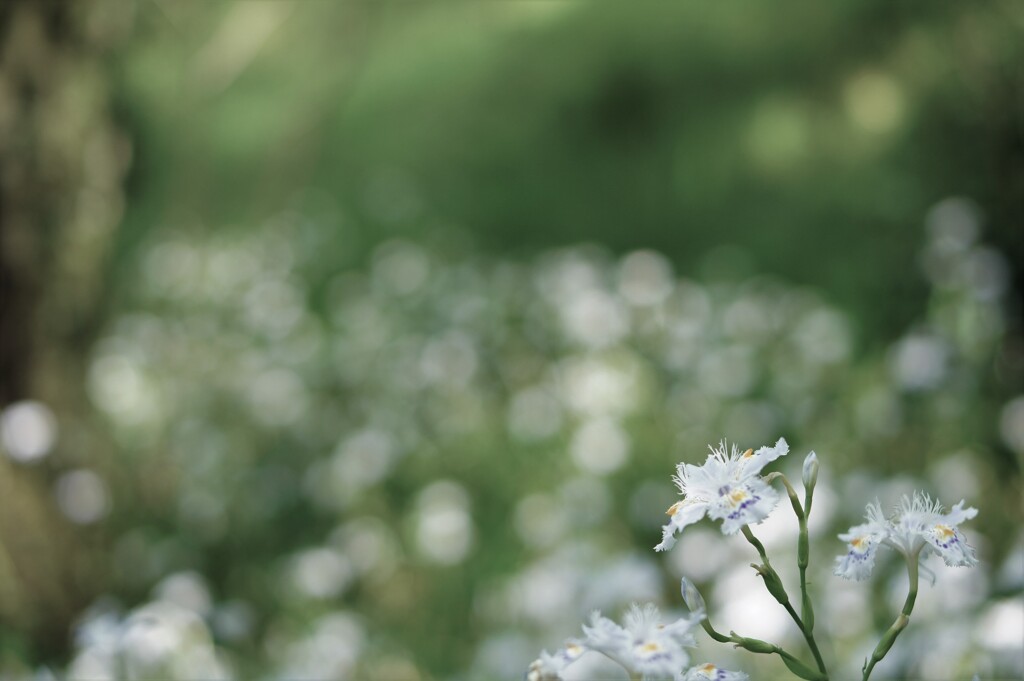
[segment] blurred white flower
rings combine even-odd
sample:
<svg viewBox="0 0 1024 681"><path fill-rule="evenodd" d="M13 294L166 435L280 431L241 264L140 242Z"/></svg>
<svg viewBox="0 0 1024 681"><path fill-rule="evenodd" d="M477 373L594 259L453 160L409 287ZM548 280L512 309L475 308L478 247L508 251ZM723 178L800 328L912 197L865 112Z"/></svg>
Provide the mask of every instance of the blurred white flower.
<svg viewBox="0 0 1024 681"><path fill-rule="evenodd" d="M716 520L723 520L722 531L726 534L735 534L743 525L759 523L767 517L778 501L779 495L759 475L764 466L778 458L787 454L789 450L785 439L780 438L773 447L761 447L756 452L751 448L742 454L734 444L729 452L724 440L717 449L713 448L702 466L680 463L674 480L685 498L669 508L670 522L663 527L663 540L655 549L661 551L670 549L675 543L677 533L707 515Z"/></svg>
<svg viewBox="0 0 1024 681"><path fill-rule="evenodd" d="M578 294L563 302L559 309L566 334L573 340L587 347L594 348L603 348L613 345L629 333L629 318L627 312L617 298L598 290L589 290Z"/></svg>
<svg viewBox="0 0 1024 681"><path fill-rule="evenodd" d="M1005 444L1018 455L1024 455L1024 396L1018 396L1007 403L1000 412L999 431Z"/></svg>
<svg viewBox="0 0 1024 681"><path fill-rule="evenodd" d="M932 335L914 334L904 338L895 345L890 352L890 371L896 383L906 391L921 391L936 388L945 378L948 372L948 365L951 352L947 343L941 338Z"/></svg>
<svg viewBox="0 0 1024 681"><path fill-rule="evenodd" d="M36 401L27 400L15 403L0 412L0 443L12 459L24 463L36 461L46 456L51 450L56 440L57 430L56 418L51 410L45 405Z"/></svg>
<svg viewBox="0 0 1024 681"><path fill-rule="evenodd" d="M157 600L145 604L134 610L123 621L111 613L104 613L83 624L76 642L79 649L68 670L68 679L123 679L127 681L141 681L145 679L195 679L226 680L232 675L220 657L203 619L191 610L167 601Z"/></svg>
<svg viewBox="0 0 1024 681"><path fill-rule="evenodd" d="M443 565L454 565L463 561L472 547L474 538L474 526L470 511L469 496L461 485L451 481L444 480L430 484L421 491L417 500L416 533L416 544L421 555L431 562Z"/></svg>
<svg viewBox="0 0 1024 681"><path fill-rule="evenodd" d="M519 441L528 442L540 441L553 436L558 433L562 425L562 404L558 398L541 387L531 387L516 393L508 407L508 427L512 435Z"/></svg>
<svg viewBox="0 0 1024 681"><path fill-rule="evenodd" d="M748 681L749 677L746 673L730 671L721 668L709 663L690 668L682 678L682 681Z"/></svg>
<svg viewBox="0 0 1024 681"><path fill-rule="evenodd" d="M595 612L591 615L591 624L583 627L585 637L582 642L585 647L602 653L620 664L632 673L640 673L644 679L666 677L674 678L689 662L689 655L684 647L695 647L696 642L690 630L705 617L704 612L695 612L691 618L681 618L669 624L662 624L660 613L653 604L647 604L643 607L634 604L626 615L623 627Z"/></svg>
<svg viewBox="0 0 1024 681"><path fill-rule="evenodd" d="M924 493L916 492L910 497L904 495L893 516L886 519L877 500L867 506L866 523L852 527L848 533L840 534L839 538L848 543L847 554L837 557L834 574L849 579L863 580L871 574L878 545L885 544L907 557L922 560L933 552L940 555L948 566L975 566L977 562L973 548L967 545L958 527L959 523L977 516L977 509L972 507L965 509L963 499L948 512L943 514L943 507Z"/></svg>
<svg viewBox="0 0 1024 681"><path fill-rule="evenodd" d="M290 580L297 592L310 599L326 599L335 598L345 590L352 580L354 571L347 557L334 549L318 547L304 550L296 554L290 561Z"/></svg>
<svg viewBox="0 0 1024 681"><path fill-rule="evenodd" d="M65 516L77 524L84 525L95 523L105 517L111 508L110 492L107 485L99 475L88 469L75 469L61 475L56 482L54 491L58 506Z"/></svg>
<svg viewBox="0 0 1024 681"><path fill-rule="evenodd" d="M625 430L611 419L599 417L583 423L575 433L570 444L570 452L573 460L582 470L595 475L602 475L612 473L621 467L628 460L630 444L629 437Z"/></svg>
<svg viewBox="0 0 1024 681"><path fill-rule="evenodd" d="M646 306L655 305L662 302L671 294L674 284L671 264L665 256L657 252L640 250L631 253L622 260L619 269L619 293L633 306Z"/></svg>
<svg viewBox="0 0 1024 681"><path fill-rule="evenodd" d="M568 641L565 647L550 655L546 650L542 651L540 657L531 664L526 677L527 681L560 681L562 672L569 665L580 657L586 650L576 642Z"/></svg>
<svg viewBox="0 0 1024 681"><path fill-rule="evenodd" d="M362 624L357 618L344 611L337 611L322 616L307 635L290 642L283 652L283 665L272 678L287 679L305 678L334 679L350 679L366 645L366 634Z"/></svg>
<svg viewBox="0 0 1024 681"><path fill-rule="evenodd" d="M157 600L169 602L193 612L202 618L210 612L212 605L212 599L205 578L200 574L194 571L183 571L166 576L154 589Z"/></svg>

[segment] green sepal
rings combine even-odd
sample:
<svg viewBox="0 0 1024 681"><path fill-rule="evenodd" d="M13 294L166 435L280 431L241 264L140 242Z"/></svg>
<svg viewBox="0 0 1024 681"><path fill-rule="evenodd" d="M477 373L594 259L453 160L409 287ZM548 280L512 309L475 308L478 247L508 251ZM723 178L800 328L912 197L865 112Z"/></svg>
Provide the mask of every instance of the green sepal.
<svg viewBox="0 0 1024 681"><path fill-rule="evenodd" d="M781 604L785 604L789 603L789 598L787 593L777 572L769 566L765 565L760 566L752 565L758 573L764 579L765 585L770 594Z"/></svg>
<svg viewBox="0 0 1024 681"><path fill-rule="evenodd" d="M808 681L828 681L827 675L808 667L791 655L781 650L777 651L787 668L797 676Z"/></svg>
<svg viewBox="0 0 1024 681"><path fill-rule="evenodd" d="M802 613L801 613L805 628L808 632L812 631L814 626L814 614L811 600L808 593L804 592L802 599Z"/></svg>

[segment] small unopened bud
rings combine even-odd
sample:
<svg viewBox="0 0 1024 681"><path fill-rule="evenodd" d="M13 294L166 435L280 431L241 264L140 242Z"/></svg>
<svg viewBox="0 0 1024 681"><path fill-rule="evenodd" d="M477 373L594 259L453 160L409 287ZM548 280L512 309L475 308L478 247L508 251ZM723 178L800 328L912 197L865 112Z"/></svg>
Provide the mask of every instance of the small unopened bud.
<svg viewBox="0 0 1024 681"><path fill-rule="evenodd" d="M812 451L807 456L804 461L802 471L802 481L806 489L813 489L817 480L819 465L816 453Z"/></svg>
<svg viewBox="0 0 1024 681"><path fill-rule="evenodd" d="M681 593L684 601L688 608L693 612L706 612L706 604L702 596L692 582L684 576L681 580Z"/></svg>
<svg viewBox="0 0 1024 681"><path fill-rule="evenodd" d="M805 570L809 563L809 539L806 531L801 530L798 540L798 567L803 570Z"/></svg>
<svg viewBox="0 0 1024 681"><path fill-rule="evenodd" d="M779 650L777 646L761 640L737 636L734 632L730 632L733 637L732 641L737 648L742 648L751 652L765 654L769 654L774 653Z"/></svg>
<svg viewBox="0 0 1024 681"><path fill-rule="evenodd" d="M779 576L771 566L763 565L751 564L760 577L764 579L765 585L770 594L781 604L787 604L789 601L789 597Z"/></svg>

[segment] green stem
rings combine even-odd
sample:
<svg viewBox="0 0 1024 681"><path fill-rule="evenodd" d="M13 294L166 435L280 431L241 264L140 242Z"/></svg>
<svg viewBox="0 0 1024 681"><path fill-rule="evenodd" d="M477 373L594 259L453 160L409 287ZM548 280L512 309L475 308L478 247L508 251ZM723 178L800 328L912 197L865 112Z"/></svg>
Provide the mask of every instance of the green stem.
<svg viewBox="0 0 1024 681"><path fill-rule="evenodd" d="M800 678L809 681L828 681L827 674L811 669L797 658L780 647L770 643L756 639L741 637L732 630L726 640L731 641L737 647L759 654L778 654L788 669Z"/></svg>
<svg viewBox="0 0 1024 681"><path fill-rule="evenodd" d="M827 677L827 670L822 657L811 630L793 608L780 578L777 573L771 566L763 544L755 537L747 525L743 525L742 531L746 539L754 546L763 562L763 570L759 570L759 574L764 578L766 587L776 600L785 608L800 630L814 658L819 671ZM791 486L783 476L784 484L791 493L790 497L797 515L801 522L802 532L806 533L806 518ZM811 600L807 597L805 571L807 562L801 570L801 586L803 597L803 603L802 608L808 608Z"/></svg>
<svg viewBox="0 0 1024 681"><path fill-rule="evenodd" d="M813 491L813 487L806 488L805 497L805 506L802 508L796 493L786 476L781 476L799 523L798 556L798 566L800 579L802 631L819 668L822 672L826 671L823 660L813 635L814 623L814 615L812 603L807 587L807 570L809 563L809 534L807 520L809 516Z"/></svg>
<svg viewBox="0 0 1024 681"><path fill-rule="evenodd" d="M867 681L874 667L888 652L903 629L907 627L917 597L919 584L919 551L907 557L909 584L908 594L901 612L888 630L884 633L872 654L870 660L866 661L863 670L863 681Z"/></svg>

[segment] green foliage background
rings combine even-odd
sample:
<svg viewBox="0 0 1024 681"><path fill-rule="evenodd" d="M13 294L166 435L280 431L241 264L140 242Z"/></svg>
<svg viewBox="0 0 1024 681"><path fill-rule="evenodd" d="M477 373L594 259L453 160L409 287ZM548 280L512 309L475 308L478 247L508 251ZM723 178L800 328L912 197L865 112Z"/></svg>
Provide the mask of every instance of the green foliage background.
<svg viewBox="0 0 1024 681"><path fill-rule="evenodd" d="M976 479L989 589L971 616L1004 599L1017 607L1021 585L994 577L1018 544L1020 451L1007 435L1007 404L1020 394L1024 359L1019 320L1024 172L1021 12L1013 3L790 2L721 4L528 0L493 2L93 2L71 17L95 43L96 25L121 27L90 55L96 105L131 148L112 229L95 239L99 266L87 272L56 268L42 281L28 390L7 400L36 398L53 407L62 437L43 465L3 464L8 489L0 529L0 679L73 666L88 648L74 626L153 601L169 575L192 574L211 599L202 630L238 678L294 674L293 657L317 668L316 633L362 641L352 663L324 658L323 677L419 679L519 678L522 648L557 645L579 613L546 624L504 609L506 585L545 561L594 569L649 550L661 519L651 500L672 502L665 489L675 461L701 459L706 442L719 440L737 405L766 407L771 425L803 451L817 448L841 498L815 556L825 582L835 528L857 520L860 493L882 488L885 479L926 480L944 460L967 461ZM759 376L743 394L709 397L700 423L690 410L700 379L672 366L672 333L637 312L624 341L594 347L565 335L555 273L580 265L613 290L627 254L641 248L658 252L679 278L680 319L707 295L700 353L750 350ZM570 457L572 417L552 437L533 443L510 434L507 413L517 394L587 359L626 369L638 398L617 420L631 440L631 461L616 473L582 476ZM977 246L1002 254L992 266L998 293L986 295L929 271L928 212L950 196L966 197L982 227ZM370 522L393 553L387 575L362 574L324 598L296 592L292 570L303 550L327 546L350 562L354 522ZM456 481L436 494L468 495L475 543L465 558L448 565L423 557L416 547L426 488L438 481ZM337 446L368 428L389 434L402 458L359 492L317 487ZM948 380L921 391L901 390L890 369L900 341L920 331L935 335L948 347ZM50 510L57 480L77 467L97 471L111 499L109 516L78 528ZM469 337L476 369L466 384L404 385L423 353L447 352ZM525 497L567 506L572 528L557 543L531 543L515 525ZM814 367L798 337L813 316L847 349ZM610 510L588 525L586 505L558 486L578 478L608 495ZM891 430L865 428L859 400L879 392L900 415ZM736 302L761 308L769 322L738 335L726 312ZM997 674L1016 669L1014 656L986 661L974 647L957 662ZM659 565L652 596L676 608L673 568ZM24 548L16 519L29 517L47 549ZM61 220L45 248L71 243L78 223ZM855 656L867 631L839 640L830 655ZM873 627L888 619L883 585L874 591ZM37 584L31 574L56 560L73 566ZM236 637L216 617L240 612L247 628ZM87 314L74 302L85 281L97 292ZM425 263L430 276L406 292L402 278ZM121 660L118 675L139 678L158 672ZM921 673L904 658L887 673Z"/></svg>

